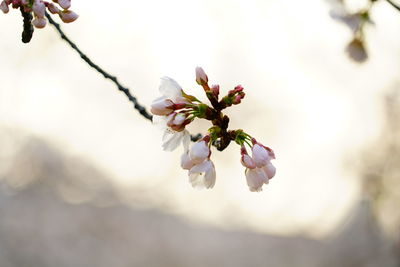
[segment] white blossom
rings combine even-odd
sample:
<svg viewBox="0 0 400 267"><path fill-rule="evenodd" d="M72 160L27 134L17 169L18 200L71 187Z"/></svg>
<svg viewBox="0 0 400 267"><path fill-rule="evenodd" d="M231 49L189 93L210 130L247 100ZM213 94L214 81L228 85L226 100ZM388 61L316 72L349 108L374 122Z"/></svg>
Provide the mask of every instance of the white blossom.
<svg viewBox="0 0 400 267"><path fill-rule="evenodd" d="M205 188L209 189L211 188L215 185L216 175L215 167L212 161L210 160L206 160L198 165L194 165L189 171L189 180L190 182L194 188L200 188L198 189Z"/></svg>

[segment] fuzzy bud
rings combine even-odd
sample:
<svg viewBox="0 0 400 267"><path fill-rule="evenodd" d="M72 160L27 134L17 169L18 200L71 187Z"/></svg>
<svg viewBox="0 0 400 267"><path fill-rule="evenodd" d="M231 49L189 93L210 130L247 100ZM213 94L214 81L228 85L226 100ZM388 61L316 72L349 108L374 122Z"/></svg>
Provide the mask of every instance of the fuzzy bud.
<svg viewBox="0 0 400 267"><path fill-rule="evenodd" d="M196 75L196 82L200 85L206 85L208 82L208 78L206 74L202 68L200 67L196 67L196 71L195 69Z"/></svg>

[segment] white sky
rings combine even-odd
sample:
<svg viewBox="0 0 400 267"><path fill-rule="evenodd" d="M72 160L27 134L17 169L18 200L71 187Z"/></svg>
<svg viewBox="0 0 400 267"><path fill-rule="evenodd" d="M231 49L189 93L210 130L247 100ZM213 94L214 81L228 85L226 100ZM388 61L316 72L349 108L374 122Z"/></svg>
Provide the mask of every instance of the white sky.
<svg viewBox="0 0 400 267"><path fill-rule="evenodd" d="M256 230L288 234L303 231L315 236L328 233L349 210L358 196L358 178L342 166L349 166L360 148L375 137L379 131L381 114L380 97L397 76L400 65L400 15L383 2L376 5L372 15L376 25L366 31L371 60L362 65L350 62L343 51L351 36L349 29L329 18L329 8L325 1L205 0L138 1L134 0L112 5L105 1L73 1L71 8L81 16L76 22L62 26L68 35L97 63L113 74L136 95L141 103L148 106L158 94L159 77L166 75L176 79L186 91L201 97L202 91L194 81L194 68L201 65L208 74L211 83L219 83L223 93L241 83L247 94L242 104L226 112L232 116L231 128L242 128L276 151L277 175L261 194L248 192L238 146L232 145L222 153L215 151L213 157L217 170L217 184L213 190L199 191L190 188L186 173L179 168L180 151L169 153L161 151L161 134L148 122L142 119L115 87L86 65L57 35L51 26L35 32L32 42L27 45L20 42L21 18L19 12L12 10L6 15L0 15L0 59L0 127L20 129L47 139L70 155L84 157L108 174L122 188L127 202L136 200L129 189L143 188L143 197L148 203L190 218L227 227L251 227ZM191 128L195 131L206 130L202 123Z"/></svg>

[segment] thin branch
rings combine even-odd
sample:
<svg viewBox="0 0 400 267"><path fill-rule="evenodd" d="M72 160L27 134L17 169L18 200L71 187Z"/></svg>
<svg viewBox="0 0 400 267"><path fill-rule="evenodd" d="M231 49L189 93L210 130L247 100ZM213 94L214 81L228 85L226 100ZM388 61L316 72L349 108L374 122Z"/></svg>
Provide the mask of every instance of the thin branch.
<svg viewBox="0 0 400 267"><path fill-rule="evenodd" d="M134 108L145 118L152 121L152 115L148 113L144 106L138 103L137 99L130 93L129 89L120 84L116 77L111 75L105 71L100 67L94 63L77 47L77 45L72 42L64 33L61 29L60 25L54 21L50 15L46 11L46 18L48 19L49 23L53 25L56 29L62 39L66 41L79 55L86 63L100 73L107 79L111 80L118 88L119 90L123 92L134 105Z"/></svg>
<svg viewBox="0 0 400 267"><path fill-rule="evenodd" d="M391 0L386 0L390 5L399 11L400 11L400 6L395 3Z"/></svg>
<svg viewBox="0 0 400 267"><path fill-rule="evenodd" d="M111 75L105 71L97 65L90 59L78 48L76 44L71 41L65 34L62 30L59 24L52 19L51 15L46 12L46 18L48 19L49 23L53 25L59 34L61 38L69 44L73 50L75 50L84 61L90 66L100 73L107 79L111 80L118 88L119 90L123 92L134 105L134 108L145 118L151 121L153 116L147 112L146 108L138 103L137 98L130 93L129 89L120 84L116 77ZM202 136L200 133L196 135L191 135L191 141L195 142L202 138Z"/></svg>

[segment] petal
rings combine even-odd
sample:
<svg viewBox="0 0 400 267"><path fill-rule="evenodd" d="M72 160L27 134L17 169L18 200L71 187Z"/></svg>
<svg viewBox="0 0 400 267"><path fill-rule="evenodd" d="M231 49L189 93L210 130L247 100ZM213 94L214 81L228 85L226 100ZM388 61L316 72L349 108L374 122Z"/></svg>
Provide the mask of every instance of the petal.
<svg viewBox="0 0 400 267"><path fill-rule="evenodd" d="M256 166L253 159L248 155L247 154L243 154L241 158L241 164L245 167L252 169L256 168Z"/></svg>
<svg viewBox="0 0 400 267"><path fill-rule="evenodd" d="M205 141L204 140L199 142L198 142L193 145L189 153L191 160L196 164L198 164L202 162L209 156L210 152L210 150L207 145Z"/></svg>
<svg viewBox="0 0 400 267"><path fill-rule="evenodd" d="M181 132L174 132L168 129L166 129L164 133L162 146L165 151L172 151L176 149L182 141L183 135Z"/></svg>
<svg viewBox="0 0 400 267"><path fill-rule="evenodd" d="M194 166L190 169L189 174L189 180L193 187L196 188L206 188L208 189L213 187L215 183L215 179L216 175L215 168L213 164L210 160L207 160L200 164Z"/></svg>
<svg viewBox="0 0 400 267"><path fill-rule="evenodd" d="M183 132L182 130L183 139L182 137L182 142L184 149L185 152L188 152L191 139L190 133L186 130L184 130Z"/></svg>
<svg viewBox="0 0 400 267"><path fill-rule="evenodd" d="M270 160L270 158L267 150L258 144L255 144L252 149L252 157L256 166L260 168L261 167L265 166Z"/></svg>
<svg viewBox="0 0 400 267"><path fill-rule="evenodd" d="M152 120L153 124L158 128L162 130L165 130L167 127L167 118L168 117L164 116L153 115Z"/></svg>
<svg viewBox="0 0 400 267"><path fill-rule="evenodd" d="M262 168L265 173L269 179L271 179L275 176L276 172L276 168L275 167L272 163L268 163L265 167Z"/></svg>
<svg viewBox="0 0 400 267"><path fill-rule="evenodd" d="M254 192L258 192L262 190L262 187L264 183L268 182L268 178L262 169L258 168L254 168L256 169L246 169L246 177L247 183L249 187L250 191Z"/></svg>
<svg viewBox="0 0 400 267"><path fill-rule="evenodd" d="M174 102L176 102L176 100L182 97L182 89L180 85L174 80L171 78L167 77L163 77L162 79L161 77L161 83L159 89L160 93L165 97L170 99Z"/></svg>
<svg viewBox="0 0 400 267"><path fill-rule="evenodd" d="M182 154L181 159L181 167L186 170L190 170L194 165L195 164L191 161L189 156L188 153L184 152L186 153Z"/></svg>

